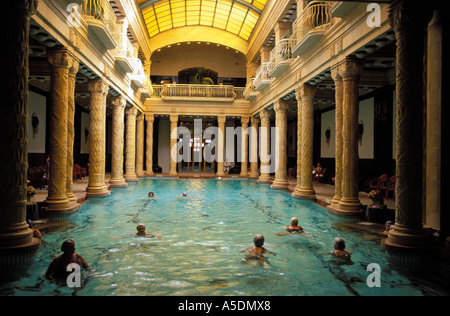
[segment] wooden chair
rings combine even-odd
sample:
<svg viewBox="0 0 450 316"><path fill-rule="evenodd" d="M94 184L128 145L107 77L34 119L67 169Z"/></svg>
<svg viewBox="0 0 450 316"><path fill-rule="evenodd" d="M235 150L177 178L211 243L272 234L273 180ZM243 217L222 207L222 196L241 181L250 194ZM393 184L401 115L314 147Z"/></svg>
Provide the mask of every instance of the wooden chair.
<svg viewBox="0 0 450 316"><path fill-rule="evenodd" d="M392 193L392 197L395 202L395 190L396 178L397 177L393 176L388 180L387 184L386 195L386 200L387 200L389 196L389 192L391 191Z"/></svg>
<svg viewBox="0 0 450 316"><path fill-rule="evenodd" d="M73 179L74 181L80 179L81 179L81 175L80 168L76 163L73 167Z"/></svg>

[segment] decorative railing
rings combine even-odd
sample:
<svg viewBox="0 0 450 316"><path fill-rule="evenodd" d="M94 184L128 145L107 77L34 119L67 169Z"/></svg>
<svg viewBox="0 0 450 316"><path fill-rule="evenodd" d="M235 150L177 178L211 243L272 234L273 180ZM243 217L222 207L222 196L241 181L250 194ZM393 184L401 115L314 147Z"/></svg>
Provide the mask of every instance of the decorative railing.
<svg viewBox="0 0 450 316"><path fill-rule="evenodd" d="M133 83L139 88L143 88L144 87L144 83L148 80L145 74L142 62L139 58L130 58L129 60L132 66L133 70L134 71L130 74L130 78Z"/></svg>
<svg viewBox="0 0 450 316"><path fill-rule="evenodd" d="M242 87L235 87L234 89L236 96L235 100L245 100L245 98L244 93L246 88Z"/></svg>
<svg viewBox="0 0 450 316"><path fill-rule="evenodd" d="M270 62L274 64L275 66L281 62L292 59L293 57L292 51L295 46L297 42L295 38L289 38L287 39L282 39L275 47L272 51L270 55Z"/></svg>
<svg viewBox="0 0 450 316"><path fill-rule="evenodd" d="M304 10L294 23L293 28L293 36L299 43L309 32L316 31L325 31L329 30L333 23L333 17L331 13L332 8L335 4L335 2L317 1L311 1Z"/></svg>
<svg viewBox="0 0 450 316"><path fill-rule="evenodd" d="M167 84L163 85L163 89L160 95L162 99L179 98L206 99L218 99L233 100L237 97L233 86L221 85L218 86L214 85L196 85L174 84Z"/></svg>
<svg viewBox="0 0 450 316"><path fill-rule="evenodd" d="M254 80L254 83L255 89L258 89L263 83L267 81L271 81L272 79L270 75L274 68L274 64L271 62L266 62L268 63L263 63L257 70L256 72L256 76Z"/></svg>
<svg viewBox="0 0 450 316"><path fill-rule="evenodd" d="M116 33L112 35L118 44L116 48L112 51L112 55L115 57L119 57L126 58L130 59L134 57L134 53L135 49L128 37L124 32L118 29L117 29Z"/></svg>
<svg viewBox="0 0 450 316"><path fill-rule="evenodd" d="M88 24L88 25L93 27L94 31L103 43L107 49L114 49L117 45L112 34L116 34L118 31L118 27L116 23L116 16L109 2L105 0L86 0L80 7L81 14Z"/></svg>
<svg viewBox="0 0 450 316"><path fill-rule="evenodd" d="M153 90L152 97L159 98L161 97L161 93L163 90L163 86L161 85L152 85Z"/></svg>
<svg viewBox="0 0 450 316"><path fill-rule="evenodd" d="M245 90L243 94L245 98L248 98L251 94L255 92L254 82L254 78L252 78L247 82Z"/></svg>

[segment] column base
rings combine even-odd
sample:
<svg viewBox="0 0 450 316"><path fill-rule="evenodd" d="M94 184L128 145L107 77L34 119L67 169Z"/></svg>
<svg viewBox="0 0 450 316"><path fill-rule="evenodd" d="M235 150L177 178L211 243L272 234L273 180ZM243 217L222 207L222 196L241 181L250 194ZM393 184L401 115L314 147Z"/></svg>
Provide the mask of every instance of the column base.
<svg viewBox="0 0 450 316"><path fill-rule="evenodd" d="M136 174L125 174L124 177L125 181L128 182L138 182L139 180Z"/></svg>
<svg viewBox="0 0 450 316"><path fill-rule="evenodd" d="M418 231L404 230L396 224L393 229L389 234L388 238L385 238L381 240L382 247L386 252L390 263L402 265L410 267L421 267L433 262L433 259L436 254L429 237L423 232Z"/></svg>
<svg viewBox="0 0 450 316"><path fill-rule="evenodd" d="M362 217L365 211L361 208L350 209L344 208L342 206L334 204L330 204L332 205L327 206L327 210L330 212L340 216L349 217Z"/></svg>
<svg viewBox="0 0 450 316"><path fill-rule="evenodd" d="M273 178L269 175L263 174L261 175L260 175L257 181L258 183L262 183L271 184L273 182Z"/></svg>
<svg viewBox="0 0 450 316"><path fill-rule="evenodd" d="M43 212L45 215L45 217L54 218L63 217L71 214L77 211L81 208L81 204L75 203L71 203L68 207L64 208L57 209L57 208L46 206L48 207L43 207Z"/></svg>
<svg viewBox="0 0 450 316"><path fill-rule="evenodd" d="M155 175L156 174L152 171L146 171L145 173L145 177L154 177Z"/></svg>
<svg viewBox="0 0 450 316"><path fill-rule="evenodd" d="M109 184L111 188L115 188L126 187L128 185L125 181L125 179L121 179L123 180L110 180Z"/></svg>
<svg viewBox="0 0 450 316"><path fill-rule="evenodd" d="M288 189L289 183L287 180L276 180L272 183L271 188L273 189L277 189L281 190L284 189Z"/></svg>
<svg viewBox="0 0 450 316"><path fill-rule="evenodd" d="M296 198L298 198L310 200L316 200L315 190L307 190L301 189L296 187L294 191L291 195Z"/></svg>
<svg viewBox="0 0 450 316"><path fill-rule="evenodd" d="M11 270L19 269L23 267L27 267L33 263L33 259L41 245L41 240L36 238L31 237L31 241L25 244L11 246L9 247L5 246L0 248L0 277L12 277Z"/></svg>
<svg viewBox="0 0 450 316"><path fill-rule="evenodd" d="M144 178L145 176L145 172L143 171L141 172L139 172L136 174L138 178Z"/></svg>
<svg viewBox="0 0 450 316"><path fill-rule="evenodd" d="M88 186L86 190L86 197L88 198L93 197L97 197L108 196L110 193L106 186L96 187L90 187Z"/></svg>

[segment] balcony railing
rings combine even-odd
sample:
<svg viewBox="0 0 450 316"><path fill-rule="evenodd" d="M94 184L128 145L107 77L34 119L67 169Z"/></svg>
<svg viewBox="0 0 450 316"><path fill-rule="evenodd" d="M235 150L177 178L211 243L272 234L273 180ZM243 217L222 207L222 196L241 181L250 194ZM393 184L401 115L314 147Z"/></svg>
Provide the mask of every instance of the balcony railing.
<svg viewBox="0 0 450 316"><path fill-rule="evenodd" d="M144 87L144 83L148 80L145 74L142 62L139 58L130 58L129 60L132 66L133 70L133 71L130 75L131 80L137 88L142 88Z"/></svg>
<svg viewBox="0 0 450 316"><path fill-rule="evenodd" d="M261 91L267 87L271 82L274 79L270 77L270 75L274 68L274 64L271 62L266 62L268 63L263 63L258 69L256 72L256 76L254 80L254 83L255 91Z"/></svg>
<svg viewBox="0 0 450 316"><path fill-rule="evenodd" d="M270 57L270 62L274 64L273 70L270 77L277 77L289 67L292 62L295 58L292 53L292 51L295 46L297 42L295 38L289 38L287 39L282 39L275 47L272 51Z"/></svg>
<svg viewBox="0 0 450 316"><path fill-rule="evenodd" d="M195 85L173 84L167 84L163 86L162 93L161 91L160 95L163 100L180 100L203 101L209 101L213 99L214 101L229 102L233 102L236 98L236 94L233 86L221 85Z"/></svg>
<svg viewBox="0 0 450 316"><path fill-rule="evenodd" d="M140 89L141 95L145 97L145 98L149 98L151 97L153 93L153 89L150 81L149 80L145 80L143 88Z"/></svg>
<svg viewBox="0 0 450 316"><path fill-rule="evenodd" d="M244 93L246 88L242 87L234 87L234 92L235 90L236 98L234 99L239 100L245 100L246 98L244 97Z"/></svg>
<svg viewBox="0 0 450 316"><path fill-rule="evenodd" d="M150 97L159 98L161 97L161 93L163 90L163 86L161 85L152 85L153 91L152 96Z"/></svg>
<svg viewBox="0 0 450 316"><path fill-rule="evenodd" d="M335 20L330 12L335 3L336 2L315 1L311 1L294 23L293 28L293 37L297 39L297 43L292 52L295 56L300 56L306 51L331 28Z"/></svg>
<svg viewBox="0 0 450 316"><path fill-rule="evenodd" d="M132 64L130 60L134 57L134 51L135 49L128 37L125 33L119 30L113 36L118 44L116 48L112 51L112 55L113 55L115 59L115 63L123 69L125 73L132 73L133 71Z"/></svg>
<svg viewBox="0 0 450 316"><path fill-rule="evenodd" d="M88 32L91 31L100 41L104 45L106 49L116 49L117 43L113 35L118 32L116 21L116 16L109 2L105 0L86 0L80 7L81 14L88 26Z"/></svg>
<svg viewBox="0 0 450 316"><path fill-rule="evenodd" d="M249 101L253 100L260 92L259 91L255 91L254 82L254 78L251 78L247 84L244 92L243 95L246 100Z"/></svg>

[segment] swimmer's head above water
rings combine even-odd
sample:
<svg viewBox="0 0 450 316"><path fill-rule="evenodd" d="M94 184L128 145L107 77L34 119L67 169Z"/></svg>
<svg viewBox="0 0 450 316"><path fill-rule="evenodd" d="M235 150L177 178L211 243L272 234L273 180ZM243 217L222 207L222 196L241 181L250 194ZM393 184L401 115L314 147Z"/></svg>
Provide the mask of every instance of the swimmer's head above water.
<svg viewBox="0 0 450 316"><path fill-rule="evenodd" d="M187 192L183 192L182 195L184 197L188 196L187 195Z"/></svg>

